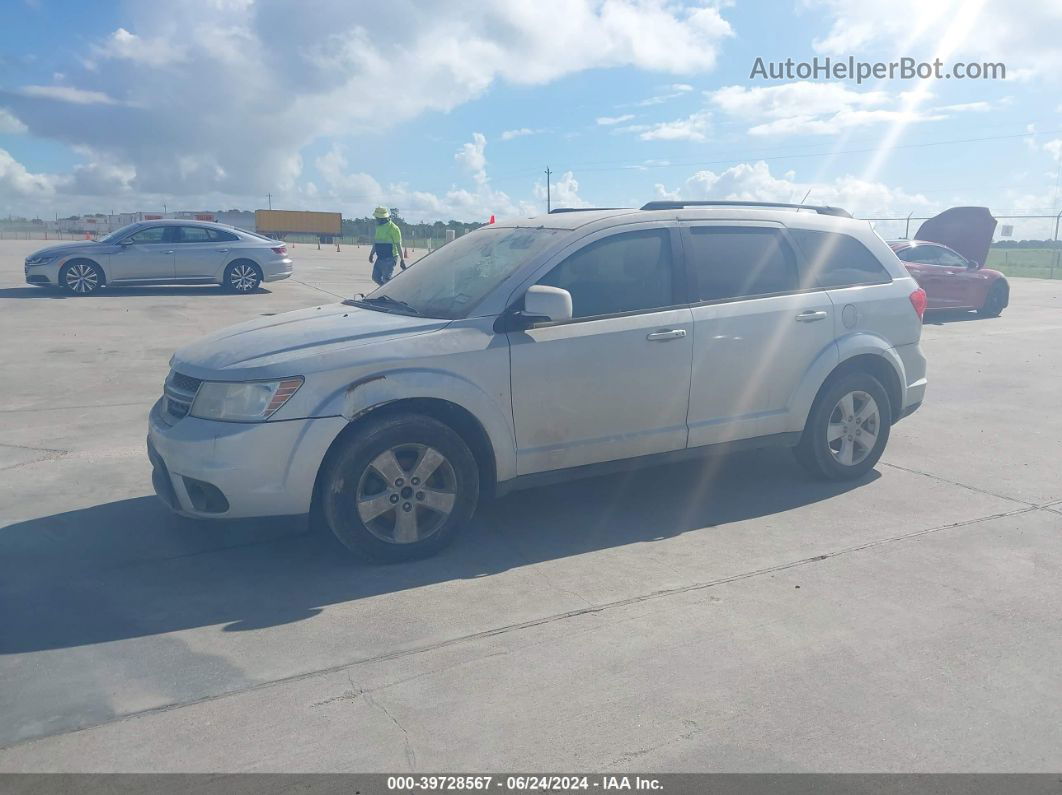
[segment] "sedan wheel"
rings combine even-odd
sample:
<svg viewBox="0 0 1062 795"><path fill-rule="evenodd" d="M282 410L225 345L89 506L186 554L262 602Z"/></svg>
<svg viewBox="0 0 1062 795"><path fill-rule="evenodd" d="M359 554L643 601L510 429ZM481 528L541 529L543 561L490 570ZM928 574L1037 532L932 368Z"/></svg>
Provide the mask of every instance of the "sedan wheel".
<svg viewBox="0 0 1062 795"><path fill-rule="evenodd" d="M237 261L229 266L226 270L225 279L225 287L233 292L246 293L252 292L258 288L261 282L261 275L256 265L248 261Z"/></svg>
<svg viewBox="0 0 1062 795"><path fill-rule="evenodd" d="M60 276L60 282L63 287L70 292L79 295L86 295L94 292L99 288L103 281L102 271L93 263L81 261L76 261L65 266Z"/></svg>

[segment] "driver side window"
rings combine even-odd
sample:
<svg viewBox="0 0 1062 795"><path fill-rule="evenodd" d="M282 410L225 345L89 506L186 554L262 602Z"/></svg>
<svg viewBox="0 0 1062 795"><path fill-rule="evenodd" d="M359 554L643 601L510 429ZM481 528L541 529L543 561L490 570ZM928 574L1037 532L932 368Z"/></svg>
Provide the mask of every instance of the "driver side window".
<svg viewBox="0 0 1062 795"><path fill-rule="evenodd" d="M618 234L591 243L568 257L537 283L567 290L572 296L573 318L583 318L659 308L674 305L672 260L669 230L657 229Z"/></svg>
<svg viewBox="0 0 1062 795"><path fill-rule="evenodd" d="M159 243L163 242L166 227L159 226L157 227L151 227L139 231L130 236L128 239L131 243L138 244L146 244Z"/></svg>

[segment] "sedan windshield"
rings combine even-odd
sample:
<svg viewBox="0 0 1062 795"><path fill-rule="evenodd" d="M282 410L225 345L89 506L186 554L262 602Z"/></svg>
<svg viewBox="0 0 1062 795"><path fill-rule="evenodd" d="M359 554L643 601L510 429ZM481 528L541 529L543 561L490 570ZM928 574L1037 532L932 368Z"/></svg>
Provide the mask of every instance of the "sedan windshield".
<svg viewBox="0 0 1062 795"><path fill-rule="evenodd" d="M368 295L365 300L375 309L405 311L429 317L452 319L465 317L477 303L533 256L569 232L563 229L484 227L459 238L430 253L388 282Z"/></svg>
<svg viewBox="0 0 1062 795"><path fill-rule="evenodd" d="M110 243L118 241L128 234L140 225L139 223L134 223L122 227L99 239L99 243Z"/></svg>

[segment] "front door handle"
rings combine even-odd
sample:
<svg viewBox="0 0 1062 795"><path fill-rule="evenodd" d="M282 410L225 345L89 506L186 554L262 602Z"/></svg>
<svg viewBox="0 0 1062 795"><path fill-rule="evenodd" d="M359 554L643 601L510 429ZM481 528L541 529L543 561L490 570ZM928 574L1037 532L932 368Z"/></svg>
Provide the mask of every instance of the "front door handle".
<svg viewBox="0 0 1062 795"><path fill-rule="evenodd" d="M174 250L169 250L167 251L160 252L165 255L170 255L174 254Z"/></svg>
<svg viewBox="0 0 1062 795"><path fill-rule="evenodd" d="M229 249L227 248L220 248L216 250L218 251L216 252L223 253L228 253Z"/></svg>
<svg viewBox="0 0 1062 795"><path fill-rule="evenodd" d="M687 335L685 329L672 329L670 330L662 330L651 333L647 335L647 340L652 341L665 341L683 338Z"/></svg>
<svg viewBox="0 0 1062 795"><path fill-rule="evenodd" d="M801 313L796 316L796 320L802 322L812 322L826 319L828 315L826 311L819 310L819 311L808 310Z"/></svg>

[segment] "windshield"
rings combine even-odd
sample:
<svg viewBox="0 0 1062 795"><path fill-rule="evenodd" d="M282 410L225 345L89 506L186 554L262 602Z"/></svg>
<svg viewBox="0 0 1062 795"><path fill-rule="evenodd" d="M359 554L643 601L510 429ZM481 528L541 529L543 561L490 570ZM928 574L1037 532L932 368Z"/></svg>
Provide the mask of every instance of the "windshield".
<svg viewBox="0 0 1062 795"><path fill-rule="evenodd" d="M418 261L366 297L374 302L377 308L385 308L382 298L390 305L403 304L417 314L429 317L452 319L463 317L485 296L526 261L568 232L556 229L485 227L455 239Z"/></svg>
<svg viewBox="0 0 1062 795"><path fill-rule="evenodd" d="M114 231L102 238L100 238L98 242L105 243L111 243L119 240L141 225L138 223L134 223L122 227Z"/></svg>

